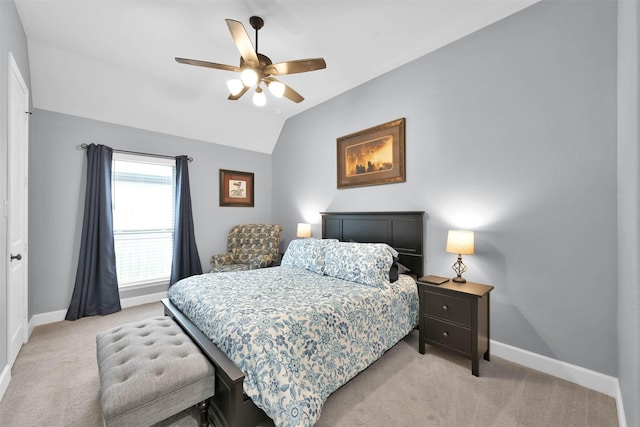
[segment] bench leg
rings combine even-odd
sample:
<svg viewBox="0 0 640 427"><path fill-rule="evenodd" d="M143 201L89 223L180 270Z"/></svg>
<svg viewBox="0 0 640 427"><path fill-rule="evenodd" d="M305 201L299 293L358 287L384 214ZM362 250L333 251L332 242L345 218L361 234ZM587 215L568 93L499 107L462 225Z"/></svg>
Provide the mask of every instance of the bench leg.
<svg viewBox="0 0 640 427"><path fill-rule="evenodd" d="M207 427L209 426L208 419L208 413L209 401L207 398L207 400L200 402L196 405L199 410L200 416L200 422L199 426L202 427Z"/></svg>

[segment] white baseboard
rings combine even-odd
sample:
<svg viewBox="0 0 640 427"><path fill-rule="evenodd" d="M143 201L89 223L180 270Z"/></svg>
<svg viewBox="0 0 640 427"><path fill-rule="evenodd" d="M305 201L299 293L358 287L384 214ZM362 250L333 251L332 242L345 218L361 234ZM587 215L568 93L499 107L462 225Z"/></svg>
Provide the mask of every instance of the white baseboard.
<svg viewBox="0 0 640 427"><path fill-rule="evenodd" d="M121 308L127 308L135 306L149 303L158 302L162 299L167 297L167 291L135 297L126 298L121 300Z"/></svg>
<svg viewBox="0 0 640 427"><path fill-rule="evenodd" d="M602 393L615 398L619 387L617 378L561 361L502 343L491 340L491 354L522 365L535 370L543 372Z"/></svg>
<svg viewBox="0 0 640 427"><path fill-rule="evenodd" d="M67 310L60 310L51 312L38 314L33 315L29 321L29 335L30 337L33 330L36 326L57 322L64 320L66 315Z"/></svg>
<svg viewBox="0 0 640 427"><path fill-rule="evenodd" d="M30 336L34 328L41 325L52 323L64 320L66 315L67 310L60 310L52 312L37 314L31 317L29 324L29 336ZM167 296L167 291L134 297L126 298L121 300L121 308L127 308L148 303L158 302Z"/></svg>
<svg viewBox="0 0 640 427"><path fill-rule="evenodd" d="M4 369L3 369L1 374L0 372L0 401L1 401L8 387L11 380L11 366L7 365L5 365Z"/></svg>
<svg viewBox="0 0 640 427"><path fill-rule="evenodd" d="M607 395L613 397L616 401L616 405L618 414L619 426L626 427L626 420L623 408L620 386L618 378L607 375L525 350L495 341L491 339L491 355L499 357L524 366L559 378Z"/></svg>

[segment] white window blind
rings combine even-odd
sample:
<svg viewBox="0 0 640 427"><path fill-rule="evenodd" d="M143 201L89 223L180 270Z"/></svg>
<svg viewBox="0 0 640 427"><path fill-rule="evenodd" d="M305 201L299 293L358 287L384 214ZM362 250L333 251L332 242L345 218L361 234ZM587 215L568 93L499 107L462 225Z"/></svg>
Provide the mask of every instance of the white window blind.
<svg viewBox="0 0 640 427"><path fill-rule="evenodd" d="M120 288L138 285L169 282L173 251L173 237L175 206L175 160L121 153L113 153L112 190L114 237L118 283Z"/></svg>

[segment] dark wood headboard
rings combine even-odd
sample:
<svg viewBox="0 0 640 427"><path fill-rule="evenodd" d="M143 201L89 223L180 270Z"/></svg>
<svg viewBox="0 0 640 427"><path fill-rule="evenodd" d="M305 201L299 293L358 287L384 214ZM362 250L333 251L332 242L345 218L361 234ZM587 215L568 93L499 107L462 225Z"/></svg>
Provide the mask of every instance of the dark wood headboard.
<svg viewBox="0 0 640 427"><path fill-rule="evenodd" d="M409 211L405 212L321 212L322 220L322 238L333 238L343 241L352 241L364 243L386 243L399 252L399 262L409 268L412 274L418 277L423 276L424 268L423 238L424 234L424 211Z"/></svg>

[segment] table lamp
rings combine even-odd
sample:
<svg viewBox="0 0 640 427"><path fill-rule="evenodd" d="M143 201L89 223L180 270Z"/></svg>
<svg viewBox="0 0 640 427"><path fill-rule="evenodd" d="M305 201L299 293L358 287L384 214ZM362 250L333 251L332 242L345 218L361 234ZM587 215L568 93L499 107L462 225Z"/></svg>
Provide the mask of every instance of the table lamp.
<svg viewBox="0 0 640 427"><path fill-rule="evenodd" d="M456 230L449 230L446 245L446 252L458 254L457 261L453 264L452 268L458 276L452 279L455 282L464 283L467 281L461 276L468 268L462 263L462 255L469 255L474 254L474 231Z"/></svg>
<svg viewBox="0 0 640 427"><path fill-rule="evenodd" d="M298 223L297 226L297 237L302 238L307 238L311 237L311 225L307 223Z"/></svg>

